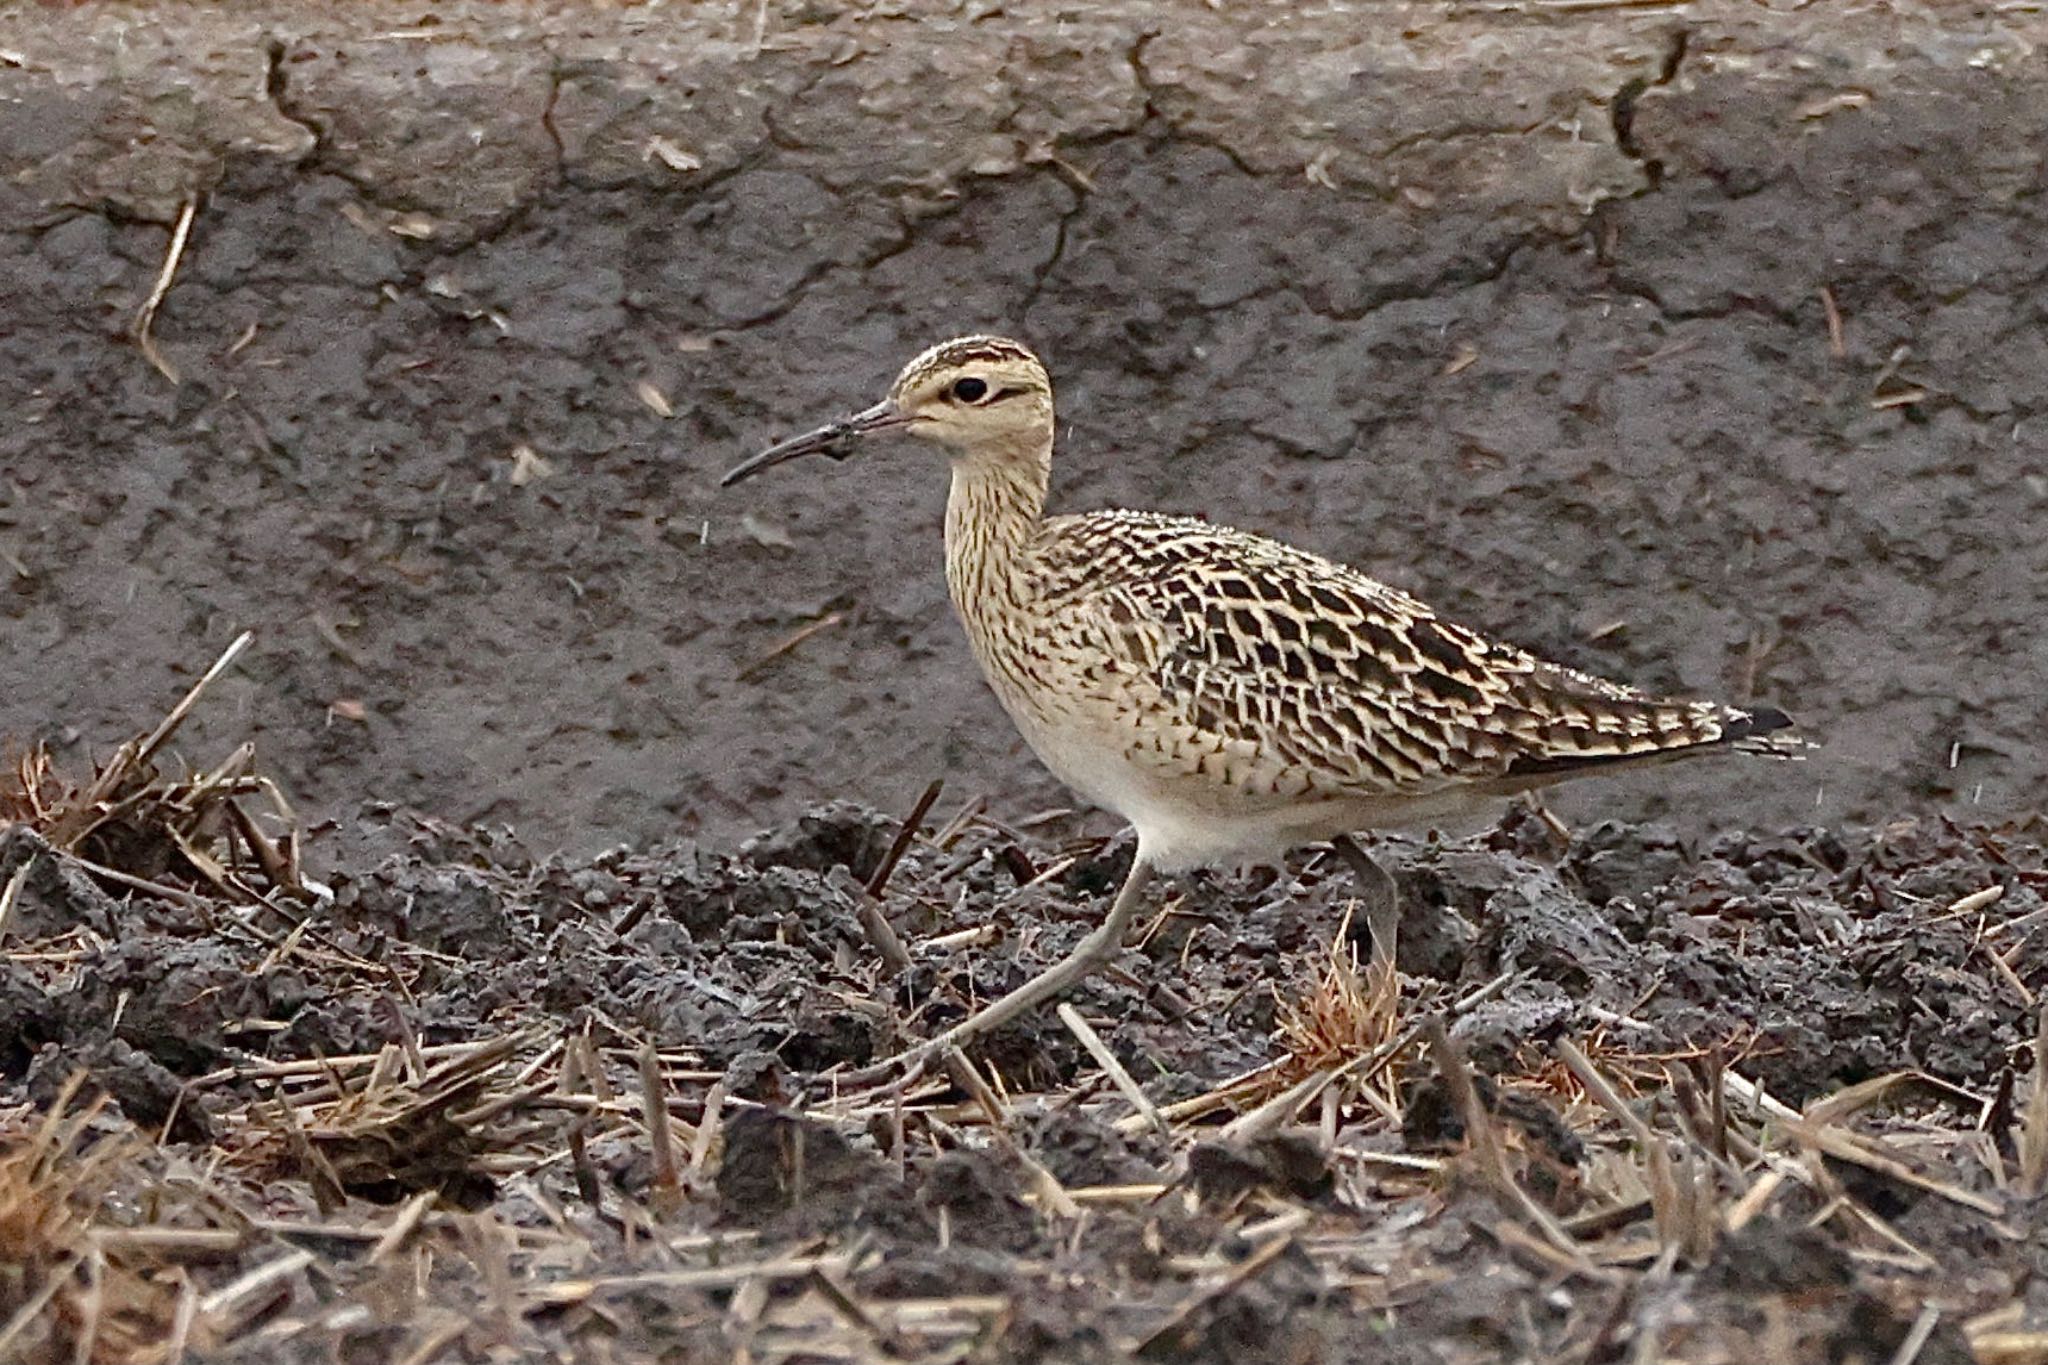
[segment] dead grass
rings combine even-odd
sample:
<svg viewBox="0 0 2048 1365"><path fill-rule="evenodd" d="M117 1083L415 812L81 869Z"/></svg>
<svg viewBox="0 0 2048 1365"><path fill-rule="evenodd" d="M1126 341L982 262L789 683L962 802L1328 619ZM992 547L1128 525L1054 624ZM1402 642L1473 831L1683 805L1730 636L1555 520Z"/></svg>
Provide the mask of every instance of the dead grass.
<svg viewBox="0 0 2048 1365"><path fill-rule="evenodd" d="M1347 914L1327 948L1322 970L1307 991L1298 993L1275 992L1277 1008L1276 1039L1290 1054L1285 1074L1292 1080L1324 1069L1332 1064L1369 1052L1392 1040L1399 1033L1401 1000L1399 976L1384 963L1361 969Z"/></svg>
<svg viewBox="0 0 2048 1365"><path fill-rule="evenodd" d="M636 1337L654 1321L678 1340L760 1360L947 1362L1004 1356L1013 1324L1107 1283L1116 1290L1091 1306L1109 1350L1162 1359L1214 1347L1209 1333L1288 1275L1377 1333L1427 1296L1523 1278L1545 1287L1557 1360L1820 1359L1833 1350L1821 1310L1765 1293L1756 1312L1708 1322L1658 1315L1722 1266L1730 1243L1759 1226L1812 1229L1848 1262L1856 1293L1892 1306L1908 1330L1884 1358L1907 1363L1957 1329L1981 1363L2048 1365L2048 1335L2012 1287L1948 1276L1952 1254L1894 1208L1930 1200L1976 1239L2017 1246L2048 1176L2048 1026L1996 1098L1901 1070L1792 1108L1756 1081L1754 1032L1688 1050L1636 1046L1640 1025L1618 1012L1575 1038L1530 1041L1501 1075L1477 1074L1452 1035L1460 1019L1521 981L1509 972L1459 995L1360 962L1343 923L1299 990L1276 992L1271 1061L1191 1097L1164 1104L1124 1021L1056 1011L1088 1060L1056 1089L1021 1094L969 1063L900 1095L837 1094L826 1074L750 1099L696 1057L594 1013L568 1021L521 1001L462 1038L430 1042L392 1001L462 962L397 948L372 961L321 915L322 899L296 869L296 824L246 749L197 776L161 774L163 745L236 653L230 650L156 729L123 745L88 777L67 777L39 750L21 756L0 808L111 889L175 895L229 932L253 906L288 914L288 933L234 942L251 978L294 970L336 996L365 995L389 1009L388 1042L356 1055L243 1060L188 1082L182 1103L208 1106L212 1140L165 1145L73 1087L48 1105L0 1115L0 1358L161 1365L204 1347L252 1359L366 1342L376 1358L410 1362L559 1355L601 1338L622 1365L653 1358ZM1032 1239L1005 1288L964 1294L891 1287L872 1225L737 1227L719 1181L748 1109L777 1108L796 1135L781 1151L794 1218L830 1177L802 1135L822 1127L876 1151L876 1208L913 1227L920 1172L945 1154L975 1154L1014 1184L985 1207L1024 1207ZM1157 1156L1153 1179L1063 1185L1028 1141L1024 1115L1079 1111ZM907 835L866 888L865 910L938 900L957 851L897 871ZM1405 1094L1439 1084L1461 1126L1442 1148L1410 1149ZM0 954L39 970L81 971L100 941L81 928L58 940L0 943ZM918 976L932 947L875 933L871 923L852 927L886 963L897 989ZM1192 1179L1197 1148L1237 1151L1247 1186L1218 1197ZM940 1206L931 1261L983 1232ZM1141 1248L1147 1273L1103 1261L1099 1247ZM0 887L0 925L22 886Z"/></svg>
<svg viewBox="0 0 2048 1365"><path fill-rule="evenodd" d="M306 881L300 860L301 834L296 815L279 786L257 769L253 744L242 744L212 769L179 775L165 774L158 765L163 752L210 687L237 661L253 639L248 633L237 638L153 729L124 742L86 778L62 773L45 746L33 746L14 760L11 785L0 787L0 824L21 824L36 833L46 845L118 892L142 890L187 903L215 898L266 907L291 924L298 918L283 902L310 903L318 891Z"/></svg>
<svg viewBox="0 0 2048 1365"><path fill-rule="evenodd" d="M108 1223L105 1210L116 1194L136 1187L143 1146L133 1139L94 1140L89 1136L104 1102L79 1103L75 1083L42 1113L17 1114L0 1125L0 1359L88 1361L108 1365L138 1361L166 1339L178 1315L179 1291L145 1241L124 1240Z"/></svg>

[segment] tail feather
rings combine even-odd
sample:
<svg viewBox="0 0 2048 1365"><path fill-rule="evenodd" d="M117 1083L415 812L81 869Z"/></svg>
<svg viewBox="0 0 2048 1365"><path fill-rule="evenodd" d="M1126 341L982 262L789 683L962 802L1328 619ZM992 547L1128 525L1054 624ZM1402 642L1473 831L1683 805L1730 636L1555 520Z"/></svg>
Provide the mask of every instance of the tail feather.
<svg viewBox="0 0 2048 1365"><path fill-rule="evenodd" d="M1655 765L1719 753L1739 753L1794 760L1817 745L1791 732L1796 724L1788 714L1774 707L1726 708L1713 738L1687 738L1671 744L1630 753L1587 753L1557 752L1526 755L1513 760L1504 776L1516 788L1541 785L1579 775Z"/></svg>
<svg viewBox="0 0 2048 1365"><path fill-rule="evenodd" d="M1797 759L1818 745L1794 732L1797 723L1784 711L1768 706L1758 706L1731 714L1742 717L1728 722L1718 743L1737 752L1787 759Z"/></svg>

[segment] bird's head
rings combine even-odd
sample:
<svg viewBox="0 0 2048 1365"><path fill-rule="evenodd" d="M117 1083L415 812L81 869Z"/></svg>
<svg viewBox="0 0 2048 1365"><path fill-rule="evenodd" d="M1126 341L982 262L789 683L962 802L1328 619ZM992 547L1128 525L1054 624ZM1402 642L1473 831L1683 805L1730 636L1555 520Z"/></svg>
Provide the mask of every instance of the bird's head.
<svg viewBox="0 0 2048 1365"><path fill-rule="evenodd" d="M720 483L727 487L768 468L805 455L824 454L837 459L847 458L859 437L895 430L943 445L956 460L1042 463L1050 443L1053 415L1050 379L1043 365L1029 349L1016 341L990 336L970 336L947 341L925 351L905 366L881 402L810 432L780 442L727 472Z"/></svg>

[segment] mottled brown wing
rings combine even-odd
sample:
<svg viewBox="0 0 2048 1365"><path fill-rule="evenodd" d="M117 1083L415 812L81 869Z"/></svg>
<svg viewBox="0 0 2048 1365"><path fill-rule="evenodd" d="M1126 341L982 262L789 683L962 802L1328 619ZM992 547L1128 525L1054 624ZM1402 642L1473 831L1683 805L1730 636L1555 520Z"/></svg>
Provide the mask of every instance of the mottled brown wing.
<svg viewBox="0 0 2048 1365"><path fill-rule="evenodd" d="M1180 726L1239 755L1250 753L1303 789L1367 796L1418 795L1456 785L1541 781L1646 755L1699 749L1788 723L1775 713L1748 713L1708 703L1664 700L1545 661L1439 618L1425 604L1343 566L1265 539L1198 522L1130 513L1105 513L1066 520L1061 539L1078 550L1054 576L1071 606L1098 617L1108 651L1123 667L1149 674Z"/></svg>

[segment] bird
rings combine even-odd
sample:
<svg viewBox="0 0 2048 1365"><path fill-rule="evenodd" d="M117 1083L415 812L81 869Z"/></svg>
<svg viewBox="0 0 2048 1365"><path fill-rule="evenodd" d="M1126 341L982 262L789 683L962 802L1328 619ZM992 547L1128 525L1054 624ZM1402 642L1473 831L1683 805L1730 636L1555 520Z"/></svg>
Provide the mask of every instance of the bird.
<svg viewBox="0 0 2048 1365"><path fill-rule="evenodd" d="M1027 345L998 335L965 335L929 347L906 364L879 403L769 447L727 471L725 488L803 456L847 459L865 440L892 433L938 446L951 466L944 525L946 579L955 611L986 680L1031 750L1065 786L1134 827L1135 857L1105 919L1062 959L902 1058L910 1066L974 1039L1065 993L1113 958L1152 878L1207 867L1273 865L1303 846L1327 841L1381 881L1390 904L1393 883L1352 841L1353 833L1450 821L1516 794L1587 775L1734 751L1788 757L1807 745L1783 710L1658 696L1554 662L1445 618L1417 598L1344 565L1278 541L1202 520L1128 509L1046 516L1056 432L1049 370ZM1391 953L1391 904L1371 915L1376 947Z"/></svg>

